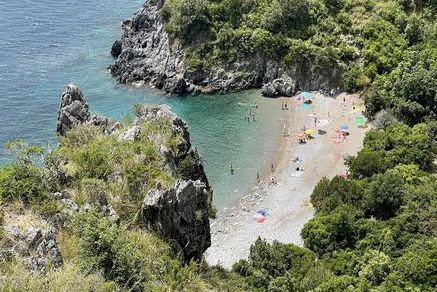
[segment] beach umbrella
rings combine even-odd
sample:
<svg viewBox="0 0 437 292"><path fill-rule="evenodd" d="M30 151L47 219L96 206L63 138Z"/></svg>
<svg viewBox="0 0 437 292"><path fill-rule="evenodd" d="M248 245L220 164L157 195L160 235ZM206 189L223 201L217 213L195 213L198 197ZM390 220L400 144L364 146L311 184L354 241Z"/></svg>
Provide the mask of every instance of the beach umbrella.
<svg viewBox="0 0 437 292"><path fill-rule="evenodd" d="M258 210L255 212L264 216L268 215L268 210L266 208L262 208Z"/></svg>
<svg viewBox="0 0 437 292"><path fill-rule="evenodd" d="M349 128L349 126L344 124L340 126L340 129L343 130L348 130Z"/></svg>
<svg viewBox="0 0 437 292"><path fill-rule="evenodd" d="M365 121L364 117L360 116L357 116L355 119L355 124L358 126L363 126L365 125Z"/></svg>
<svg viewBox="0 0 437 292"><path fill-rule="evenodd" d="M267 218L263 215L259 213L256 213L253 217L254 221L258 223L263 223L266 219Z"/></svg>
<svg viewBox="0 0 437 292"><path fill-rule="evenodd" d="M302 92L298 95L306 99L312 98L312 94L309 92Z"/></svg>
<svg viewBox="0 0 437 292"><path fill-rule="evenodd" d="M305 134L308 135L314 135L315 134L315 130L313 129L307 129L306 131L305 129Z"/></svg>

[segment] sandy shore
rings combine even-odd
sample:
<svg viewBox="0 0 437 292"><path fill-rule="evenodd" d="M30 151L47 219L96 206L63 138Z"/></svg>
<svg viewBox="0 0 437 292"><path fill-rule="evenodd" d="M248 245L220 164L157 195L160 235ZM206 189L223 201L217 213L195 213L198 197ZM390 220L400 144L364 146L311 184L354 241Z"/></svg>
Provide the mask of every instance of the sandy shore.
<svg viewBox="0 0 437 292"><path fill-rule="evenodd" d="M270 241L275 240L286 243L303 244L300 234L303 225L313 216L314 210L309 202L312 191L317 182L323 177L332 177L338 174L344 174L346 170L343 157L346 154L354 155L361 147L364 136L367 129L355 126L354 119L363 109L362 101L356 96L342 94L335 99L326 97L320 94L314 94L313 103L309 108L303 109L300 102L295 98L283 98L278 100L278 116L284 120L285 128L290 136L281 138L275 153L274 171L271 175L275 178L275 183L271 183L270 176L263 179L253 191L242 198L237 206L219 212L219 217L211 223L212 235L212 245L205 253L207 262L212 265L220 265L228 269L239 259L248 258L250 245L259 237L264 238ZM320 128L327 132L323 134L315 134L313 139L304 144L298 144L297 136L303 127L315 129L313 113L315 113L319 121L330 123ZM342 143L338 141L335 130L344 124L348 125L350 134ZM253 217L257 210L265 208L269 211L264 223L256 223ZM288 102L289 110L281 110L281 102ZM301 167L305 171L296 171L296 167ZM300 161L294 161L297 156Z"/></svg>

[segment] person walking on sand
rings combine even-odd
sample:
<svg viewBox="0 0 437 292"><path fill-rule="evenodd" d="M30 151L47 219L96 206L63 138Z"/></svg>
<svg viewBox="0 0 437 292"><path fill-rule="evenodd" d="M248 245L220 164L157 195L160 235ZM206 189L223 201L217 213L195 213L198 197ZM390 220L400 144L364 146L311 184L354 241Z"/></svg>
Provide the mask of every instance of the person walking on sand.
<svg viewBox="0 0 437 292"><path fill-rule="evenodd" d="M274 166L272 162L271 164L271 171L273 174L274 170Z"/></svg>
<svg viewBox="0 0 437 292"><path fill-rule="evenodd" d="M260 176L258 172L256 173L257 175L257 182L259 185L260 181Z"/></svg>

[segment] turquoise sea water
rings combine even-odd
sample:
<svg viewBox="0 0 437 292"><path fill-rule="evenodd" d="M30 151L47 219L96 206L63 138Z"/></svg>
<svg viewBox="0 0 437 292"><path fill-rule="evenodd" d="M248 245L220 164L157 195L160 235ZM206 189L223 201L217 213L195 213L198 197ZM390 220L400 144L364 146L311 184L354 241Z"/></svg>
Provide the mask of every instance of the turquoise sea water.
<svg viewBox="0 0 437 292"><path fill-rule="evenodd" d="M106 67L113 62L109 52L113 41L119 38L121 21L131 16L142 4L143 0L43 0L39 1L23 0L0 0L0 144L19 138L46 146L56 145L56 119L59 97L65 85L73 83L82 89L93 111L118 119L128 112L133 104L140 102L170 105L172 109L189 124L192 141L202 154L207 174L215 191L215 204L219 209L229 206L255 184L257 170L261 173L270 167L271 156L277 134L281 131L279 118L276 118L277 102L261 98L258 91L219 95L203 95L180 98L166 96L155 90L144 88L140 89L117 84L107 72ZM260 106L256 113L256 122L246 123L243 116L256 101ZM11 157L1 148L0 153L0 163L4 163ZM235 166L235 175L230 175L229 168L230 162Z"/></svg>

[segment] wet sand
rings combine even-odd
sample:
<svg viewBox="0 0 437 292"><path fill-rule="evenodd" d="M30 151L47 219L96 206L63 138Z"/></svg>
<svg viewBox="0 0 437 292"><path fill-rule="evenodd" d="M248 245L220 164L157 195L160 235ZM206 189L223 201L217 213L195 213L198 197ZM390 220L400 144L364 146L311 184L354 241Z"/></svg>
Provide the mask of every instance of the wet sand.
<svg viewBox="0 0 437 292"><path fill-rule="evenodd" d="M278 115L284 122L288 137L281 136L275 151L274 172L263 177L259 185L255 187L253 191L245 196L234 207L220 211L217 218L211 222L212 244L205 254L207 262L212 265L220 265L229 269L233 263L248 256L250 246L259 236L269 241L276 240L285 243L303 244L300 234L303 225L313 216L314 211L310 203L310 196L314 187L319 180L325 176L331 178L339 174L346 174L346 169L343 158L345 154L353 155L361 148L363 139L367 128L360 128L355 125L354 118L364 109L362 101L356 96L342 94L334 99L315 93L313 100L313 104L304 110L297 98L283 98L279 99ZM299 143L297 137L303 126L316 130L315 137L304 144ZM336 130L343 124L348 125L350 135L341 143L337 138ZM260 208L265 208L269 211L264 223L257 223L253 217ZM327 133L318 134L314 121L313 113L317 115L318 120L329 121L327 125L319 128ZM281 102L288 102L289 110L281 110ZM303 171L296 171L296 167L303 169ZM300 161L294 161L297 156ZM275 183L271 182L272 175Z"/></svg>

